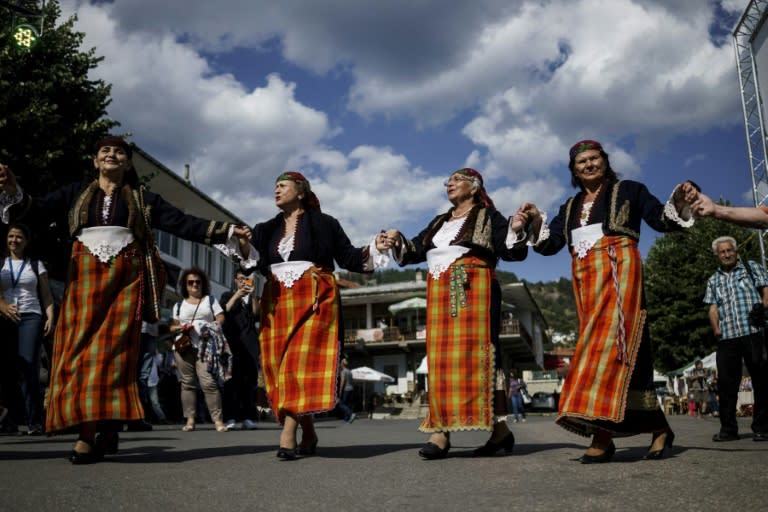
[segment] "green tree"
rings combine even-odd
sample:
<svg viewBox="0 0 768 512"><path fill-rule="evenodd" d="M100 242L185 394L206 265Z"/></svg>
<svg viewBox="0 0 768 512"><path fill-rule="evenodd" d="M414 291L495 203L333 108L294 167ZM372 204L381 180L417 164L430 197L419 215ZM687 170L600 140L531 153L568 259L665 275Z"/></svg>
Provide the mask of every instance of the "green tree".
<svg viewBox="0 0 768 512"><path fill-rule="evenodd" d="M44 8L42 35L30 50L19 48L12 37L14 28L18 23L29 23L39 27L40 19L27 20L0 6L0 161L10 165L24 190L34 195L42 194L65 184L82 179L92 172L93 145L119 123L106 117L106 109L110 102L110 86L101 80L93 80L88 75L102 59L95 54L95 49L81 50L84 34L74 31L75 16L57 26L60 10L58 1L52 0ZM61 279L65 274L69 246L66 225L31 224L36 236L31 247L33 256L45 260L52 277ZM6 231L0 227L0 236Z"/></svg>
<svg viewBox="0 0 768 512"><path fill-rule="evenodd" d="M645 282L650 334L655 350L655 363L661 371L669 371L681 367L696 357L706 355L716 348L716 342L712 335L707 312L708 308L702 301L705 292L707 280L717 268L718 263L711 249L711 241L720 236L733 236L738 242L740 258L759 260L759 243L757 232L708 218L700 218L690 230L664 234L656 240L649 252L645 264Z"/></svg>
<svg viewBox="0 0 768 512"><path fill-rule="evenodd" d="M110 86L101 80L93 80L88 75L102 59L95 54L95 49L81 51L84 34L74 31L75 16L57 26L56 22L61 13L58 1L54 0L45 5L42 35L30 50L18 48L12 36L14 25L27 21L7 9L0 8L0 142L0 159L11 165L26 191L37 194L84 177L92 168L93 144L119 123L106 117L106 109L110 102Z"/></svg>

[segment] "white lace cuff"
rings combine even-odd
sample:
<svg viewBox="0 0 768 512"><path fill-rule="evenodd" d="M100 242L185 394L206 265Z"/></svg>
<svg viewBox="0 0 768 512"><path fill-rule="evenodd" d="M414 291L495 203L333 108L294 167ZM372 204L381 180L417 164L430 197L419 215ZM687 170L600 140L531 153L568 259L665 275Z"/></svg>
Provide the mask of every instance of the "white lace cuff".
<svg viewBox="0 0 768 512"><path fill-rule="evenodd" d="M376 246L376 237L375 235L369 246L369 257L364 263L363 267L365 271L370 271L386 267L389 265L391 258L391 251L380 252Z"/></svg>
<svg viewBox="0 0 768 512"><path fill-rule="evenodd" d="M256 267L260 258L259 252L249 242L249 253L248 258L245 258L240 251L239 239L233 235L234 229L234 225L230 225L227 239L224 244L214 244L213 247L229 257L235 257L239 260L242 267L246 269L250 269Z"/></svg>
<svg viewBox="0 0 768 512"><path fill-rule="evenodd" d="M505 242L507 249L513 249L514 245L522 241L526 240L527 237L524 230L517 231L513 231L510 222L508 226L508 230Z"/></svg>
<svg viewBox="0 0 768 512"><path fill-rule="evenodd" d="M23 198L23 191L21 187L17 185L17 191L13 197L4 191L0 191L0 219L5 224L9 224L9 211L12 206L19 203Z"/></svg>
<svg viewBox="0 0 768 512"><path fill-rule="evenodd" d="M673 198L676 191L682 185L677 185L673 190L668 201L666 203L664 207L664 212L665 216L679 225L686 228L691 227L695 222L695 220L691 210L690 205L686 204L681 211L678 212L674 204Z"/></svg>
<svg viewBox="0 0 768 512"><path fill-rule="evenodd" d="M549 226L547 222L547 212L540 212L541 220L541 224L537 233L533 226L529 226L527 233L527 246L536 246L549 239L550 235Z"/></svg>

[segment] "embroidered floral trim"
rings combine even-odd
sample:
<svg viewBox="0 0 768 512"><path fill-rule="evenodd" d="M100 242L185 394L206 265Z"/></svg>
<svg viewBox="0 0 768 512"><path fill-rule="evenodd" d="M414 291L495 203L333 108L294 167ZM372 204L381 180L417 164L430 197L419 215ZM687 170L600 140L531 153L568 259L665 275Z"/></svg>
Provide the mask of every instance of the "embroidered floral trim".
<svg viewBox="0 0 768 512"><path fill-rule="evenodd" d="M102 212L101 212L103 224L108 224L110 220L111 214L111 207L113 199L113 194L105 194L103 200L102 208Z"/></svg>
<svg viewBox="0 0 768 512"><path fill-rule="evenodd" d="M583 203L579 221L581 226L586 226L589 222L591 210L594 205L594 201L590 201L592 202L587 202Z"/></svg>
<svg viewBox="0 0 768 512"><path fill-rule="evenodd" d="M303 276L306 271L313 266L313 262L301 261L293 261L270 265L270 270L277 280L287 288L292 288L293 284Z"/></svg>
<svg viewBox="0 0 768 512"><path fill-rule="evenodd" d="M122 251L127 246L134 241L134 237L132 233L128 228L115 226L85 228L77 238L81 242L85 245L89 252L103 263L108 263Z"/></svg>
<svg viewBox="0 0 768 512"><path fill-rule="evenodd" d="M585 258L589 252L594 246L596 244L596 240L587 240L583 239L578 241L578 242L574 247L576 251L578 258L581 259Z"/></svg>

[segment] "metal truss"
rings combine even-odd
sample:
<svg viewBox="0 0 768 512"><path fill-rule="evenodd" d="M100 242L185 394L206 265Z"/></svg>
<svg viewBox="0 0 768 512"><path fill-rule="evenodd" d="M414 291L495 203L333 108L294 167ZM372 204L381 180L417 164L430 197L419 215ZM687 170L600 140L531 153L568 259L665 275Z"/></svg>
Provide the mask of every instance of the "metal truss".
<svg viewBox="0 0 768 512"><path fill-rule="evenodd" d="M752 193L755 206L764 204L768 198L768 170L766 166L768 159L768 150L766 146L765 127L762 98L760 96L758 74L752 42L763 25L768 9L768 0L751 0L733 31L733 40L742 101L744 122L746 134L752 183ZM765 267L766 262L765 237L767 232L763 231L759 239L762 262Z"/></svg>

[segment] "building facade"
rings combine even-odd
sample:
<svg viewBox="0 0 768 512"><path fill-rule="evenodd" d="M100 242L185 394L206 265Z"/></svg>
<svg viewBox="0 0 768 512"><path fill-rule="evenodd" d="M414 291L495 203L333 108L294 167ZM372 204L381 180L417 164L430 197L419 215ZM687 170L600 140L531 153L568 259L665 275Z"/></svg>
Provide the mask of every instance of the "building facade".
<svg viewBox="0 0 768 512"><path fill-rule="evenodd" d="M352 367L367 366L393 377L396 381L392 384L373 383L368 390L385 396L390 395L411 399L414 394L426 388L425 342L426 282L417 271L416 280L404 282L346 288L341 291L342 315L345 327L344 348ZM500 355L504 370L542 370L544 362L544 347L549 345L548 327L535 301L524 283L513 283L502 286L502 324L500 328Z"/></svg>

